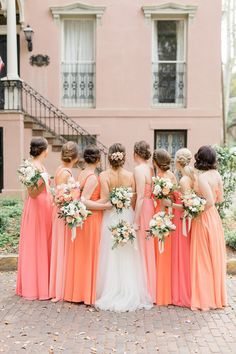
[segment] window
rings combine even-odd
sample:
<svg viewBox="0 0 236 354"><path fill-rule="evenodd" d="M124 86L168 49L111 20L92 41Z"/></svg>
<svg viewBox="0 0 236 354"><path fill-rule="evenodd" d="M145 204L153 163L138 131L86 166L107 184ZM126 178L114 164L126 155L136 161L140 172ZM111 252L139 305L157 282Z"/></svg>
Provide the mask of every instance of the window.
<svg viewBox="0 0 236 354"><path fill-rule="evenodd" d="M96 135L84 135L80 134L82 135L63 135L64 138L68 141L73 141L77 143L79 147L80 152L82 153L87 146L90 145L96 145L97 137Z"/></svg>
<svg viewBox="0 0 236 354"><path fill-rule="evenodd" d="M155 144L155 149L160 148L162 148L168 151L173 159L177 150L179 149L187 146L187 131L185 130L155 130L155 139L154 146Z"/></svg>
<svg viewBox="0 0 236 354"><path fill-rule="evenodd" d="M186 29L185 31L186 22L184 19L174 20L165 20L162 19L153 21L153 46L152 75L153 79L152 83L153 87L153 106L182 107L185 105L186 74L186 67L185 52L186 42L185 37Z"/></svg>
<svg viewBox="0 0 236 354"><path fill-rule="evenodd" d="M62 105L66 107L83 107L91 108L95 106L95 19L63 19L63 37L62 60L61 68L62 78Z"/></svg>

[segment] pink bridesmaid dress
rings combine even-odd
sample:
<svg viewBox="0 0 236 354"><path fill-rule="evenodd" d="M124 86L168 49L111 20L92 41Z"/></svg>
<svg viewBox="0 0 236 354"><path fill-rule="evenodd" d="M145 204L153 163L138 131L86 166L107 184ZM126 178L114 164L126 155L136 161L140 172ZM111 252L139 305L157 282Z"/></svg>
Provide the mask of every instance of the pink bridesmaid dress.
<svg viewBox="0 0 236 354"><path fill-rule="evenodd" d="M49 299L49 286L50 266L52 219L52 199L46 188L35 198L28 197L25 202L21 224L19 248L17 283L16 294L30 300L44 300Z"/></svg>
<svg viewBox="0 0 236 354"><path fill-rule="evenodd" d="M194 310L200 309L205 310L227 307L226 287L226 258L224 234L221 219L215 206L212 206L193 220L191 230L191 245L190 258L191 280L191 309ZM217 192L214 199L217 201Z"/></svg>
<svg viewBox="0 0 236 354"><path fill-rule="evenodd" d="M172 268L172 279L171 283L172 291L172 304L183 307L190 307L191 296L190 271L190 233L187 233L187 236L183 235L183 222L182 218L183 211L178 209L173 209L174 217L173 221L176 226L176 230L172 234L171 238L172 240L171 244L172 250L172 258L171 262ZM181 204L181 196L180 192L176 191L174 195L175 200L173 201L177 204Z"/></svg>
<svg viewBox="0 0 236 354"><path fill-rule="evenodd" d="M69 243L71 238L71 230L65 224L63 219L58 218L58 210L57 206L53 206L52 231L52 246L51 257L50 284L49 291L50 297L56 301L62 300L64 296L65 276L66 265L68 252ZM58 172L62 172L62 170L66 170L72 175L71 170L64 168Z"/></svg>
<svg viewBox="0 0 236 354"><path fill-rule="evenodd" d="M144 258L144 263L146 267L146 274L148 289L151 296L153 302L156 302L156 267L155 256L154 239L152 238L146 241L147 231L149 228L149 224L154 214L154 205L152 197L152 186L146 182L145 187L144 198L140 215L140 219L139 223L140 227L138 234L138 238L140 245L140 249L142 250Z"/></svg>
<svg viewBox="0 0 236 354"><path fill-rule="evenodd" d="M68 258L66 272L66 278L64 300L72 302L83 302L88 305L94 305L96 298L96 288L97 274L99 250L101 231L101 225L103 212L99 210L92 210L92 214L85 222L82 228L77 228L77 235L75 240L69 244ZM95 201L100 200L100 183L98 178L98 184L91 196L90 200ZM83 187L90 176L95 174L89 174L81 187L82 189Z"/></svg>

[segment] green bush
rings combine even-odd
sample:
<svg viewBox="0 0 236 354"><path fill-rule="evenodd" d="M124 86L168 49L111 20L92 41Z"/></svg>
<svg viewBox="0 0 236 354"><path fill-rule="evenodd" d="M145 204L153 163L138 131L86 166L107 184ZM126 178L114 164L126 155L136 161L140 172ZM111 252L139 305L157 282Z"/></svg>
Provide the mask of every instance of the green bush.
<svg viewBox="0 0 236 354"><path fill-rule="evenodd" d="M234 230L227 230L226 228L225 232L225 236L226 244L227 245L233 249L235 249L236 251L236 232L235 228Z"/></svg>
<svg viewBox="0 0 236 354"><path fill-rule="evenodd" d="M224 199L223 203L218 204L217 207L219 214L223 220L226 216L226 211L232 207L233 196L236 190L236 150L228 147L228 146L221 147L219 146L215 146L216 154L217 152L218 169L223 181L224 189Z"/></svg>
<svg viewBox="0 0 236 354"><path fill-rule="evenodd" d="M0 251L15 252L17 251L19 240L20 230L20 226L22 210L22 201L18 199L2 199L0 202Z"/></svg>

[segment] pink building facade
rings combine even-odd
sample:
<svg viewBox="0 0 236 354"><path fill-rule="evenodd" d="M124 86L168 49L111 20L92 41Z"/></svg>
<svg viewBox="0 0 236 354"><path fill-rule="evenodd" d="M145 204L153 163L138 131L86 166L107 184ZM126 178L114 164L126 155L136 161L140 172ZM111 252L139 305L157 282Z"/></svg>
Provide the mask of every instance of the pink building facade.
<svg viewBox="0 0 236 354"><path fill-rule="evenodd" d="M161 147L168 149L173 156L178 148L186 146L194 152L202 145L220 143L222 138L221 75L221 0L214 0L214 7L211 0L175 1L171 3L164 0L86 0L82 3L69 0L20 1L16 1L18 44L18 63L19 77L76 123L91 134L83 139L77 137L82 149L86 141L97 140L108 146L114 142L122 142L127 148L127 167L133 169L132 153L134 143L139 140L147 140L152 148ZM15 171L21 158L28 156L30 138L40 132L26 120L34 113L27 114L27 109L20 107L9 107L3 102L0 117L0 128L3 150L3 177L2 188L4 193L18 193L21 188L17 180ZM52 148L46 164L52 174L59 162L59 152ZM32 40L33 50L29 51L23 30L28 23L34 32ZM2 42L7 34L7 27L3 22L0 31ZM3 43L0 47L0 57L8 63ZM63 137L68 140L72 134L63 132ZM36 117L42 115L37 107L34 111ZM3 76L10 77L7 72ZM45 120L49 121L50 115Z"/></svg>

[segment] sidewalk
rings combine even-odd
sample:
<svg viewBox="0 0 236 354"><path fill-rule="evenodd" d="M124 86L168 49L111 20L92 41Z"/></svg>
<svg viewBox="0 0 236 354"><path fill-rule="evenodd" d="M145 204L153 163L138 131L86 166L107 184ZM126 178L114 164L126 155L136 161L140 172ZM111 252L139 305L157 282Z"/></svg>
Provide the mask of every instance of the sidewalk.
<svg viewBox="0 0 236 354"><path fill-rule="evenodd" d="M135 313L127 313L119 314L95 311L82 305L63 303L54 304L50 301L36 302L26 301L14 295L16 273L2 272L0 276L0 352L12 354L19 353L35 353L98 354L122 354L187 353L236 353L236 278L228 278L227 282L229 301L230 306L224 310L194 313L189 310L171 306L167 308L156 307L149 311L139 311Z"/></svg>

